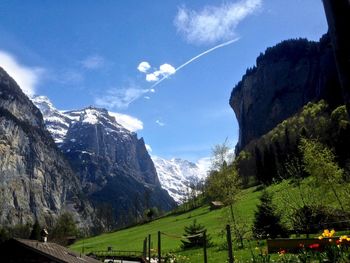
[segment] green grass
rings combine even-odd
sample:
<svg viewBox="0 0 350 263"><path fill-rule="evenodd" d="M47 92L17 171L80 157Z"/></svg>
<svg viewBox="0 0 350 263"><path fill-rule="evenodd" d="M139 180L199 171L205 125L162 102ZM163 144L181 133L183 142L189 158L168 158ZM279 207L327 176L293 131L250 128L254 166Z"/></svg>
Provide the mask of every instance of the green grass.
<svg viewBox="0 0 350 263"><path fill-rule="evenodd" d="M225 262L227 255L226 250L220 250L220 246L225 243L226 238L223 234L229 216L227 207L217 210L210 211L209 206L204 206L197 209L181 214L167 216L151 222L111 233L106 233L98 236L80 240L71 246L71 249L80 252L84 249L85 253L98 250L106 250L108 246L118 250L131 250L142 251L143 243L144 238L151 234L154 249L157 245L157 232L159 231L173 235L180 236L183 234L184 227L192 223L195 218L199 224L204 225L207 229L207 233L211 236L214 246L208 249L208 258L209 262ZM243 190L234 210L250 224L253 218L256 205L258 201L259 192L254 192L254 188ZM172 251L188 256L192 262L201 262L203 257L203 253L202 249L197 249L185 251L181 251L180 246L182 242L178 239L169 237L162 235L162 252L166 253ZM237 255L244 254L246 258L248 250L237 251Z"/></svg>
<svg viewBox="0 0 350 263"><path fill-rule="evenodd" d="M143 243L144 238L151 234L152 238L152 247L157 248L157 232L159 231L173 235L180 236L184 233L184 227L192 223L194 219L207 228L207 232L211 237L214 245L208 249L208 262L225 262L227 258L227 252L223 247L226 242L225 227L230 216L228 206L219 210L210 211L207 205L191 211L180 214L171 214L167 216L151 222L118 231L80 240L70 247L77 252L82 252L83 248L85 253L90 251L105 250L110 247L116 250L127 250L142 251ZM250 230L254 219L254 215L261 191L255 191L255 188L250 188L242 191L237 201L234 206L235 216L240 223ZM268 191L274 193L274 202L278 210L283 216L285 222L289 216L292 208L289 205L293 203L297 203L300 196L298 189L291 185L289 181L284 181L281 183L272 185L268 187ZM203 262L203 249L196 249L184 251L180 250L181 240L162 235L162 253L173 252L189 257L191 263ZM244 249L239 250L235 246L234 253L237 262L249 262L251 257L249 245L256 254L256 242L249 244L246 240ZM304 183L301 188L303 192L313 193L314 191ZM335 199L330 196L325 199L329 205L336 207L337 205L333 203ZM278 256L272 255L272 259ZM260 245L264 249L265 245ZM317 199L317 196L312 197Z"/></svg>

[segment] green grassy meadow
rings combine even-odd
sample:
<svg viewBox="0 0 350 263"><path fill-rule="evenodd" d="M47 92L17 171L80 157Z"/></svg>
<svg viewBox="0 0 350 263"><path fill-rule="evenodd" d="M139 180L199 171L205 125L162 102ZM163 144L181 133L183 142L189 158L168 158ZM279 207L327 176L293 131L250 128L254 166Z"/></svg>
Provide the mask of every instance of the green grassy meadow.
<svg viewBox="0 0 350 263"><path fill-rule="evenodd" d="M157 249L157 232L160 231L171 235L180 236L184 233L184 227L192 223L195 218L199 223L205 226L213 244L208 250L208 262L225 262L227 258L225 227L228 222L229 216L229 207L211 211L207 204L197 209L179 214L171 214L151 222L110 233L106 233L101 235L80 240L73 244L70 248L78 252L82 252L87 253L91 251L106 250L109 246L116 250L125 250L142 251L143 245L143 241L150 233L152 238L152 248ZM246 234L246 239L250 239L252 235L250 230L253 223L254 215L259 199L261 192L255 187L243 190L240 194L237 201L234 206L235 217L238 222L250 232ZM282 220L288 225L287 219L291 208L288 204L297 204L299 196L298 189L287 181L281 183L272 185L268 187L268 191L274 194L273 200L276 206L276 210L282 214ZM190 263L203 262L203 249L195 249L183 251L180 247L181 243L179 239L162 235L162 254L169 252L187 256ZM258 252L256 249L257 245L256 240L250 243L246 240L244 249L238 249L236 244L234 244L234 254L237 262L249 262L251 257L251 251ZM306 185L302 185L302 192L311 194L316 192ZM331 196L326 198L330 204L336 206L336 204L332 204L333 200ZM260 244L261 249L265 249L264 242ZM272 255L273 259L278 255Z"/></svg>
<svg viewBox="0 0 350 263"><path fill-rule="evenodd" d="M171 235L182 236L184 227L192 223L195 218L199 224L204 225L207 229L207 233L211 236L214 246L208 249L208 258L209 262L219 262L218 259L225 261L227 256L226 250L220 250L220 248L225 242L227 236L223 235L228 218L228 207L217 210L210 211L209 206L206 205L191 211L180 214L172 214L151 222L111 233L107 233L97 236L80 240L72 245L71 249L82 253L84 246L84 253L99 250L106 250L108 246L116 250L129 250L142 251L143 243L144 238L151 234L153 247L156 248L157 244L157 232L160 231ZM235 209L250 225L253 219L254 212L259 196L259 192L255 192L253 187L242 192L235 208ZM180 250L181 241L176 238L169 237L162 235L162 252L166 253L171 251L179 254L188 256L191 262L201 262L203 255L202 249L198 249L183 251ZM242 254L247 254L247 250L237 252L237 255Z"/></svg>

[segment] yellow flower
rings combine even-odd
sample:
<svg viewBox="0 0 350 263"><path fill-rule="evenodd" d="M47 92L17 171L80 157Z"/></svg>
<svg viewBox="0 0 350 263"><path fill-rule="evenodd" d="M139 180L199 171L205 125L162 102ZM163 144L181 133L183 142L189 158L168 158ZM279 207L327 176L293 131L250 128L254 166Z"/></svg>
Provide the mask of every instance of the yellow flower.
<svg viewBox="0 0 350 263"><path fill-rule="evenodd" d="M330 232L328 229L325 229L322 234L323 237L328 237L328 238L333 236L335 234L335 230L333 228Z"/></svg>
<svg viewBox="0 0 350 263"><path fill-rule="evenodd" d="M323 239L323 236L319 236L318 239L321 240Z"/></svg>
<svg viewBox="0 0 350 263"><path fill-rule="evenodd" d="M329 237L329 233L330 233L328 229L325 229L322 234L323 237Z"/></svg>
<svg viewBox="0 0 350 263"><path fill-rule="evenodd" d="M335 230L333 228L330 233L330 237L331 237L335 234Z"/></svg>
<svg viewBox="0 0 350 263"><path fill-rule="evenodd" d="M348 235L342 235L344 236L340 236L339 241L340 242L346 241L350 241L350 237L346 236Z"/></svg>

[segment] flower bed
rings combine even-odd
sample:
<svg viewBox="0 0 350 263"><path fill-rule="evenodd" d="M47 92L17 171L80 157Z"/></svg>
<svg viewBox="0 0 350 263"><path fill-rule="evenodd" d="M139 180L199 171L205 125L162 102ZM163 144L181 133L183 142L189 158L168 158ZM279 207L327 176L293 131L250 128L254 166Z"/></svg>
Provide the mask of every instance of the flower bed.
<svg viewBox="0 0 350 263"><path fill-rule="evenodd" d="M281 251L286 251L289 253L297 253L303 249L307 249L319 251L324 251L325 248L330 245L339 245L350 246L350 237L346 236L346 235L338 237L334 237L335 231L333 230L330 231L326 229L322 234L322 235L317 238L309 238L287 239L271 239L267 240L268 253L277 253Z"/></svg>

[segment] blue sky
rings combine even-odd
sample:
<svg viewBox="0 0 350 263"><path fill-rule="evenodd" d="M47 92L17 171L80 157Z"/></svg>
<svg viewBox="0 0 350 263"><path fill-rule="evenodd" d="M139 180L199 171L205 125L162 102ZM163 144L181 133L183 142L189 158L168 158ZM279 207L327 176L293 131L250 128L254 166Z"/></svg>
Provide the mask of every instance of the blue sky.
<svg viewBox="0 0 350 263"><path fill-rule="evenodd" d="M152 149L152 154L166 158L179 157L194 161L210 155L213 145L221 143L228 137L233 148L238 138L238 126L233 112L228 103L232 88L241 78L247 67L254 66L256 57L268 47L286 39L304 37L315 41L328 30L321 0L247 0L231 1L205 0L187 1L169 0L135 1L92 0L32 1L1 0L0 5L0 63L21 85L27 94L47 95L58 109L74 109L92 105L105 107L111 111L132 116L130 124ZM177 71L175 69L205 51L231 40L235 41L206 54Z"/></svg>

